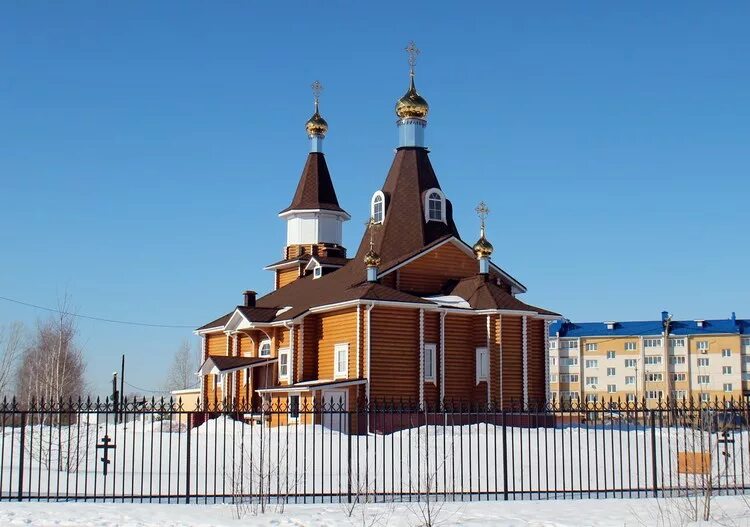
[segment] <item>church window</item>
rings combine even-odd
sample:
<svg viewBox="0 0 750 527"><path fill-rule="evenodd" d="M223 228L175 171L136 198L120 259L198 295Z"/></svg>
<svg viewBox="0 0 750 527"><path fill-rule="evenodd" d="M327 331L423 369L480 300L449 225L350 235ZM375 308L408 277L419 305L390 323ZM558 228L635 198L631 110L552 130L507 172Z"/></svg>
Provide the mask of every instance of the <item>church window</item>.
<svg viewBox="0 0 750 527"><path fill-rule="evenodd" d="M344 378L348 376L348 344L336 344L334 351L334 357L335 365L334 378Z"/></svg>
<svg viewBox="0 0 750 527"><path fill-rule="evenodd" d="M314 268L313 273L314 278L320 278L322 275L322 267L320 266L318 266Z"/></svg>
<svg viewBox="0 0 750 527"><path fill-rule="evenodd" d="M259 356L262 357L267 357L271 355L271 344L270 340L264 340L260 343L259 350Z"/></svg>
<svg viewBox="0 0 750 527"><path fill-rule="evenodd" d="M279 377L282 379L288 379L289 375L289 349L280 349L279 352L279 361L278 365L279 369Z"/></svg>
<svg viewBox="0 0 750 527"><path fill-rule="evenodd" d="M436 188L428 190L425 194L425 211L426 221L441 221L445 222L445 198L442 192Z"/></svg>
<svg viewBox="0 0 750 527"><path fill-rule="evenodd" d="M435 372L436 346L435 344L424 344L424 380L434 382L436 377Z"/></svg>
<svg viewBox="0 0 750 527"><path fill-rule="evenodd" d="M476 348L476 382L487 381L488 367L488 357L487 348L481 347L483 348Z"/></svg>
<svg viewBox="0 0 750 527"><path fill-rule="evenodd" d="M385 202L384 195L382 191L377 191L373 196L371 203L371 220L375 223L382 223L384 220L384 216Z"/></svg>

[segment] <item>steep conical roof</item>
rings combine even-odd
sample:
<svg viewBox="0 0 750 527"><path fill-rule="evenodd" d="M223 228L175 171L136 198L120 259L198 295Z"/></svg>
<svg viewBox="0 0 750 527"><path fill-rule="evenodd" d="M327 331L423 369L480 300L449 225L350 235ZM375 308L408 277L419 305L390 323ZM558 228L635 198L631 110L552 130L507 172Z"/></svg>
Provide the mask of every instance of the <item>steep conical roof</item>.
<svg viewBox="0 0 750 527"><path fill-rule="evenodd" d="M304 167L294 196L290 205L280 212L284 213L293 210L303 210L318 209L345 212L339 205L338 201L323 152L310 152Z"/></svg>

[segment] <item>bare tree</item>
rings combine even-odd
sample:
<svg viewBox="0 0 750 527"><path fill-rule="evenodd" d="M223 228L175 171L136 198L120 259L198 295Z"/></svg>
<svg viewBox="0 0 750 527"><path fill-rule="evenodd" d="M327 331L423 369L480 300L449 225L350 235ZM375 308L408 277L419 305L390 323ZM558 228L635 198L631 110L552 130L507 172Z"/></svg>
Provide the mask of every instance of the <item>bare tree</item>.
<svg viewBox="0 0 750 527"><path fill-rule="evenodd" d="M165 383L165 387L167 391L172 391L194 388L199 384L199 379L196 374L198 368L197 361L197 357L192 348L190 341L185 339L176 351Z"/></svg>
<svg viewBox="0 0 750 527"><path fill-rule="evenodd" d="M18 360L25 344L25 330L23 324L19 322L13 322L5 326L0 327L0 396L8 395L17 367Z"/></svg>
<svg viewBox="0 0 750 527"><path fill-rule="evenodd" d="M21 360L17 371L16 386L18 400L21 404L28 405L33 401L42 401L53 402L77 398L85 392L84 376L85 372L85 364L80 347L76 344L77 328L74 314L69 311L67 296L59 304L58 311L48 319L38 322L36 330L32 336L29 344L22 353Z"/></svg>

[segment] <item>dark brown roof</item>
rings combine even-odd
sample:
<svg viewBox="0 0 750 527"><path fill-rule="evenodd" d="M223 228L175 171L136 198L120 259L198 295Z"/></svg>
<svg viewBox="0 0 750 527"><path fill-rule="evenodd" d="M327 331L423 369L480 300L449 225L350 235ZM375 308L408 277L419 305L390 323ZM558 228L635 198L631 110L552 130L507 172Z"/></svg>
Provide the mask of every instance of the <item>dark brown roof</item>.
<svg viewBox="0 0 750 527"><path fill-rule="evenodd" d="M270 361L268 357L241 357L219 356L211 356L206 359L206 361L211 360L218 369L222 371L238 368L246 367L257 363Z"/></svg>
<svg viewBox="0 0 750 527"><path fill-rule="evenodd" d="M399 148L382 189L386 197L385 219L382 226L376 228L374 237L375 249L381 259L381 271L390 268L407 255L416 254L436 241L451 236L460 237L453 219L451 202L446 200L446 223L433 221L424 222L423 193L431 188L441 188L429 159L428 151L423 148ZM358 249L354 262L362 262L366 253L369 249L369 235L365 233ZM364 263L361 271L364 275Z"/></svg>
<svg viewBox="0 0 750 527"><path fill-rule="evenodd" d="M199 331L216 327L223 327L227 323L234 312L234 310L229 313L198 328L196 331Z"/></svg>
<svg viewBox="0 0 750 527"><path fill-rule="evenodd" d="M294 258L283 259L281 260L267 265L264 269L268 269L280 265L284 264L303 263L309 261L312 256L309 254L303 254L298 257Z"/></svg>
<svg viewBox="0 0 750 527"><path fill-rule="evenodd" d="M555 313L522 302L491 280L486 279L484 275L477 275L460 280L452 289L449 294L458 296L466 300L473 309L502 309L524 311L533 311L542 314L560 316Z"/></svg>
<svg viewBox="0 0 750 527"><path fill-rule="evenodd" d="M323 153L311 152L308 156L306 163L303 169L297 189L290 205L280 212L282 213L293 210L319 209L345 212L339 205L335 191Z"/></svg>
<svg viewBox="0 0 750 527"><path fill-rule="evenodd" d="M262 323L266 322L270 322L275 319L278 308L272 307L256 307L238 306L237 308L249 321Z"/></svg>
<svg viewBox="0 0 750 527"><path fill-rule="evenodd" d="M322 265L328 265L343 266L351 260L344 257L331 257L313 256L309 259L314 259Z"/></svg>

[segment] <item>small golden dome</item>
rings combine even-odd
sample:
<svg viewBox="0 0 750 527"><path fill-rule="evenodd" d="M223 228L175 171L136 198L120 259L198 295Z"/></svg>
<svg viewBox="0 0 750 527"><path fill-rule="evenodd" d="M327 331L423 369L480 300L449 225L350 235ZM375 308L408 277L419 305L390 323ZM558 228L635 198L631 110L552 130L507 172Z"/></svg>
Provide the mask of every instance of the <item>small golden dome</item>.
<svg viewBox="0 0 750 527"><path fill-rule="evenodd" d="M410 87L406 94L398 100L395 107L395 111L398 117L403 118L413 118L426 119L429 109L427 101L416 91L413 74L410 83Z"/></svg>
<svg viewBox="0 0 750 527"><path fill-rule="evenodd" d="M381 260L379 255L372 249L371 249L365 254L364 261L367 267L376 267L380 265Z"/></svg>
<svg viewBox="0 0 750 527"><path fill-rule="evenodd" d="M307 132L310 136L314 135L318 135L323 136L327 133L328 129L328 125L326 121L321 116L318 111L317 102L315 112L310 119L306 122L305 127Z"/></svg>
<svg viewBox="0 0 750 527"><path fill-rule="evenodd" d="M491 256L494 249L491 243L485 238L483 233L479 240L474 244L473 249L474 253L476 254L477 258L487 257Z"/></svg>

